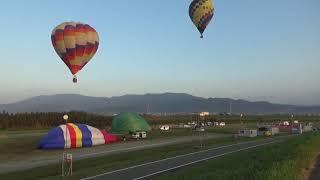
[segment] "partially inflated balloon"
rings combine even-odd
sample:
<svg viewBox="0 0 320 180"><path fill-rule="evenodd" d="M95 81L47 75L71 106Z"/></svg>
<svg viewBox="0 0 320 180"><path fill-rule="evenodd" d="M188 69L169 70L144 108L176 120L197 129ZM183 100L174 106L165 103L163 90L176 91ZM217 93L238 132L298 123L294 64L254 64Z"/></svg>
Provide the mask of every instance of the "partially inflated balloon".
<svg viewBox="0 0 320 180"><path fill-rule="evenodd" d="M201 38L204 36L202 35L205 30L207 26L210 22L214 14L214 6L212 0L193 0L190 5L189 8L189 15L192 21L197 28L201 34Z"/></svg>
<svg viewBox="0 0 320 180"><path fill-rule="evenodd" d="M55 50L59 56L67 66L70 70L73 75L74 75L79 71L89 62L96 52L98 48L99 44L99 40L98 33L92 27L87 24L78 23L74 22L64 22L56 27L52 32L51 38L53 46ZM77 81L75 76L74 81L75 82Z"/></svg>

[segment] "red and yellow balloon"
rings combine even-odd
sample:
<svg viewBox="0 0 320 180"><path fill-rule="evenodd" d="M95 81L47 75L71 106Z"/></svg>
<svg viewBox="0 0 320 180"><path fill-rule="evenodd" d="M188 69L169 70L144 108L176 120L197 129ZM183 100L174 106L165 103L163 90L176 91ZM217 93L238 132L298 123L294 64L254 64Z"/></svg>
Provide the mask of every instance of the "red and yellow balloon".
<svg viewBox="0 0 320 180"><path fill-rule="evenodd" d="M90 26L90 25L77 22L64 22L56 27L52 32L51 38L53 46L55 50L58 55L67 66L71 72L74 76L73 81L75 84L77 81L76 74L90 61L97 51L99 44L99 38L98 34L95 29Z"/></svg>

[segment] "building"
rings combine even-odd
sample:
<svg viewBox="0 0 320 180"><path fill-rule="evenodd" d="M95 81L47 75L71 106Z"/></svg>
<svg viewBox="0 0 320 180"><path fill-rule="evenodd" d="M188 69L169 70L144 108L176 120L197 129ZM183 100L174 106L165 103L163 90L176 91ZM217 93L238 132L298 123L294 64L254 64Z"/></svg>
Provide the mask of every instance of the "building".
<svg viewBox="0 0 320 180"><path fill-rule="evenodd" d="M259 134L257 134L257 130L255 129L241 129L240 131L239 129L238 136L243 137L255 137Z"/></svg>
<svg viewBox="0 0 320 180"><path fill-rule="evenodd" d="M313 128L312 123L308 123L302 126L303 133L304 132L309 132L313 130Z"/></svg>
<svg viewBox="0 0 320 180"><path fill-rule="evenodd" d="M259 125L257 126L258 130L258 135L275 135L279 133L279 128L277 127L275 127L271 125Z"/></svg>
<svg viewBox="0 0 320 180"><path fill-rule="evenodd" d="M201 117L205 116L209 116L210 113L208 112L201 112L200 115Z"/></svg>

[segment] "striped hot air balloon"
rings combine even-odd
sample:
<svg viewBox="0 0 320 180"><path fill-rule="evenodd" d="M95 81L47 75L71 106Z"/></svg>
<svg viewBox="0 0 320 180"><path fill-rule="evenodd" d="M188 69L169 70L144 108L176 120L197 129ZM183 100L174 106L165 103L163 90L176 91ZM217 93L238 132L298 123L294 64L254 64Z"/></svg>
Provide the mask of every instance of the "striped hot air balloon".
<svg viewBox="0 0 320 180"><path fill-rule="evenodd" d="M73 148L88 147L115 142L118 140L117 136L109 133L104 130L102 130L83 124L79 124L67 123L67 125L61 125L49 131L47 135L39 142L38 147L40 149L56 149Z"/></svg>
<svg viewBox="0 0 320 180"><path fill-rule="evenodd" d="M214 14L214 6L212 0L193 0L190 5L189 8L189 15L193 23L197 28L201 35L201 38L203 38L203 34L207 26L210 22Z"/></svg>
<svg viewBox="0 0 320 180"><path fill-rule="evenodd" d="M89 62L96 52L98 48L99 44L99 40L98 33L90 25L81 23L73 22L64 22L56 27L52 32L51 38L53 46L55 50L58 55L68 67L74 76L74 82L77 82L76 74Z"/></svg>

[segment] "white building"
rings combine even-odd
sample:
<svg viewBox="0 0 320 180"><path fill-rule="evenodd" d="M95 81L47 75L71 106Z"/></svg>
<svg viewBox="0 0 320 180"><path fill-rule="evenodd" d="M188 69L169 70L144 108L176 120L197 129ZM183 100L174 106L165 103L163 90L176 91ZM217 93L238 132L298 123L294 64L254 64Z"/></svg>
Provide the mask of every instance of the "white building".
<svg viewBox="0 0 320 180"><path fill-rule="evenodd" d="M256 137L257 135L257 130L255 129L243 129L239 130L238 136L243 137Z"/></svg>
<svg viewBox="0 0 320 180"><path fill-rule="evenodd" d="M160 130L167 131L170 129L169 125L162 125L161 127L160 125Z"/></svg>
<svg viewBox="0 0 320 180"><path fill-rule="evenodd" d="M313 127L311 123L307 123L306 125L303 125L302 130L303 128L303 132L309 132L313 130Z"/></svg>
<svg viewBox="0 0 320 180"><path fill-rule="evenodd" d="M202 112L201 111L200 116L209 116L209 112Z"/></svg>

